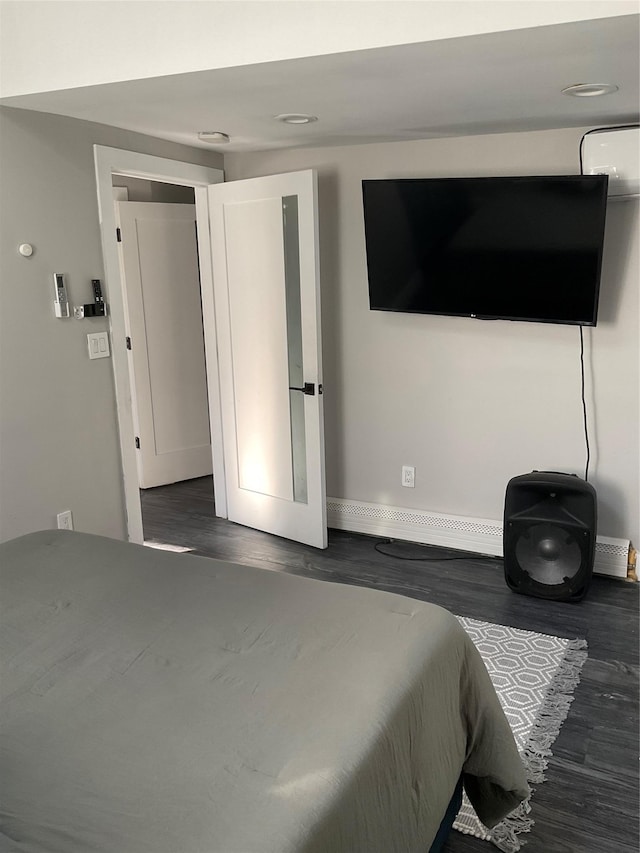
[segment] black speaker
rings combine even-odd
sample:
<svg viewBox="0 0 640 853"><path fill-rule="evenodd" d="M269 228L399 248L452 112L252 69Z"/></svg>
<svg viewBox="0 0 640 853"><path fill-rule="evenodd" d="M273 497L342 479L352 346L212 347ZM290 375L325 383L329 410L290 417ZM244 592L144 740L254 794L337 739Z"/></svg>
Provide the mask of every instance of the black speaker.
<svg viewBox="0 0 640 853"><path fill-rule="evenodd" d="M595 551L597 519L596 490L587 482L575 475L553 472L535 472L511 478L506 488L503 535L504 569L506 583L515 592L555 600L578 601L584 597L591 582Z"/></svg>

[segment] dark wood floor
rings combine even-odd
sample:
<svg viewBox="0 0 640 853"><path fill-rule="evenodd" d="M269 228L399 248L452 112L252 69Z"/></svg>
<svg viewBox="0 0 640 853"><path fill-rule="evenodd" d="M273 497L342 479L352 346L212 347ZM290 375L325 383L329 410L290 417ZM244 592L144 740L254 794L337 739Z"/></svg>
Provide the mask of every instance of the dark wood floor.
<svg viewBox="0 0 640 853"><path fill-rule="evenodd" d="M639 846L639 672L638 667L639 585L595 576L587 598L578 604L551 602L512 594L503 581L501 561L490 558L467 558L455 561L409 562L384 556L374 550L375 538L341 531L329 531L329 547L323 552L213 517L212 480L204 478L141 492L145 538L191 547L195 553L328 581L379 588L439 604L459 615L570 638L582 637L588 641L589 653L569 716L553 748L545 783L537 788L533 801L534 830L526 836L528 853L637 853ZM488 844L454 832L446 846L447 853L487 853ZM451 552L396 542L388 548L403 556L451 556Z"/></svg>

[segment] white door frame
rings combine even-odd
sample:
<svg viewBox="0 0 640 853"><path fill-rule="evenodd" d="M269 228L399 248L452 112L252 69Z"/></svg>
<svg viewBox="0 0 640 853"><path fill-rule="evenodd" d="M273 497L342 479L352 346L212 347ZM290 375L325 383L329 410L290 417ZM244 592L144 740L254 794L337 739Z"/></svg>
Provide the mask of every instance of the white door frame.
<svg viewBox="0 0 640 853"><path fill-rule="evenodd" d="M213 467L215 510L216 516L227 517L226 485L223 451L223 444L211 248L209 233L209 210L207 186L225 180L222 170L94 144L94 150L99 216L105 272L105 294L108 310L122 468L127 533L130 541L140 543L144 541L135 447L135 433L132 406L132 394L126 346L125 305L124 289L120 269L116 236L116 222L112 183L113 176L118 175L193 187L195 196L206 365L208 389Z"/></svg>

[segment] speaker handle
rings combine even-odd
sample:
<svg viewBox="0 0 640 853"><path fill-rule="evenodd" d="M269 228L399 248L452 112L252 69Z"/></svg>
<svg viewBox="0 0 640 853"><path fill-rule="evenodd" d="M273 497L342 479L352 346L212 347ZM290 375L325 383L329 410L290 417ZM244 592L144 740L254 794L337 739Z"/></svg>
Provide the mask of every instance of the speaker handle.
<svg viewBox="0 0 640 853"><path fill-rule="evenodd" d="M532 473L536 473L555 474L562 476L568 476L575 477L581 479L578 474L572 473L562 472L546 470L542 471L537 469L533 469Z"/></svg>

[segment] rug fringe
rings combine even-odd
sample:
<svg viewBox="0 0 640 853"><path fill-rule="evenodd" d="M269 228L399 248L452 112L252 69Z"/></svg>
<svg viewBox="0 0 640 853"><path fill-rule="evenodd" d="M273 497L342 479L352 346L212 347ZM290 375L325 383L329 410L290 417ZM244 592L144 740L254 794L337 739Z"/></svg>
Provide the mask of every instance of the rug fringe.
<svg viewBox="0 0 640 853"><path fill-rule="evenodd" d="M521 755L525 768L528 782L533 785L543 782L551 751L551 746L556 739L567 716L573 699L573 693L580 680L580 674L587 657L587 640L577 639L569 642L565 655L556 672L532 729L529 739ZM531 831L534 820L528 816L531 810L530 799L534 792L532 791L530 797L522 803L501 822L491 829L489 839L494 846L505 853L517 853L526 842L517 836Z"/></svg>

